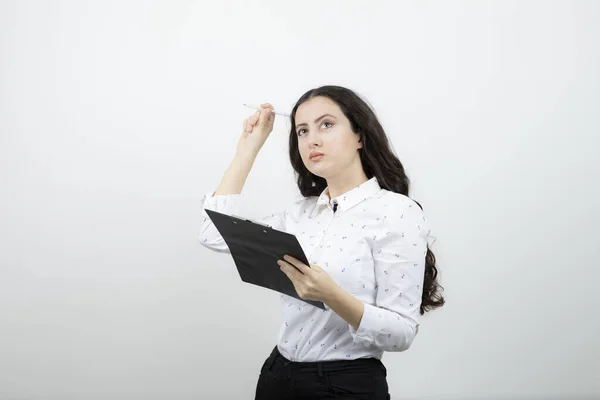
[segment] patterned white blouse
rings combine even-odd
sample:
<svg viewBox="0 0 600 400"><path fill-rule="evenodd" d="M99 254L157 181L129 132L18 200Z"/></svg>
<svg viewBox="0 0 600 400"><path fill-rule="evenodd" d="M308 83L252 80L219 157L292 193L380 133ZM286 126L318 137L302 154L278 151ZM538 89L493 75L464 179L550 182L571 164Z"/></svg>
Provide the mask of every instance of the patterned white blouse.
<svg viewBox="0 0 600 400"><path fill-rule="evenodd" d="M380 188L377 178L373 178L334 199L329 199L328 188L318 197L301 198L280 213L265 217L258 221L278 230L289 232L296 236L310 263L321 266L341 288L365 304L364 313L357 331L328 307L323 310L284 294L279 294L283 318L277 345L283 356L292 361L311 361L344 360L371 357L381 359L384 351L400 352L408 349L418 332L419 312L423 287L425 260L427 245L432 237L427 219L420 207L409 197ZM238 214L242 194L216 195L212 192L205 195L202 201L203 210L208 209L230 215ZM198 239L202 245L214 251L229 253L229 248L204 210Z"/></svg>

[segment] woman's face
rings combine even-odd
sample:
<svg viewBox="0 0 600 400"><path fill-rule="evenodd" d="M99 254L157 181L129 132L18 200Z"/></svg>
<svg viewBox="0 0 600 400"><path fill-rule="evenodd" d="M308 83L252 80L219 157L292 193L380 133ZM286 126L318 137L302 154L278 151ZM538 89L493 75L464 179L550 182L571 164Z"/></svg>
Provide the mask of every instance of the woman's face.
<svg viewBox="0 0 600 400"><path fill-rule="evenodd" d="M339 175L355 163L360 163L358 149L362 147L359 136L352 131L349 121L335 102L326 97L314 97L299 106L295 115L296 133L298 141L298 148L304 164L310 172L325 179ZM318 153L322 154L314 158Z"/></svg>

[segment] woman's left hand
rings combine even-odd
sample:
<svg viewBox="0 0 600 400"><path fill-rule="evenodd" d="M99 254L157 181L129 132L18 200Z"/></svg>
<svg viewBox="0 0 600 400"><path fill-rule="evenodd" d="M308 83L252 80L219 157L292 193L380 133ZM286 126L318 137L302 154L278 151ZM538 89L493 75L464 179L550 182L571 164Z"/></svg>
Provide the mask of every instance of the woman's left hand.
<svg viewBox="0 0 600 400"><path fill-rule="evenodd" d="M281 270L286 274L293 284L300 298L304 300L319 301L323 302L332 297L339 288L327 272L317 265L311 265L310 267L291 256L285 255L283 260L278 260Z"/></svg>

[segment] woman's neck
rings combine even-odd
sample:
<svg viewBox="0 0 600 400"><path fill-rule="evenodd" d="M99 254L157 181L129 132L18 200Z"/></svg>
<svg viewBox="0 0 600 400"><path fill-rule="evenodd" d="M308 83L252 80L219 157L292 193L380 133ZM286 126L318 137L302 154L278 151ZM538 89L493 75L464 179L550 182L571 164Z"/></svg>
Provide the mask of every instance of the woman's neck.
<svg viewBox="0 0 600 400"><path fill-rule="evenodd" d="M363 171L361 174L347 177L342 177L335 179L331 179L327 180L329 198L332 199L338 197L362 184L370 179L366 176Z"/></svg>

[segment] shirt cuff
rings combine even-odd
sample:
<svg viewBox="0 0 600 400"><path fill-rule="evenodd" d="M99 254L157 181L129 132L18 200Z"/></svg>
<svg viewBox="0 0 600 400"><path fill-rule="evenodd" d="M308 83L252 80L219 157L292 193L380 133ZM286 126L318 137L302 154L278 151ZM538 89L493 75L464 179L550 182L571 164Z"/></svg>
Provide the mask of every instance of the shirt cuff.
<svg viewBox="0 0 600 400"><path fill-rule="evenodd" d="M384 317L382 311L376 307L370 304L364 303L364 311L358 328L356 331L350 324L349 326L350 332L355 344L360 343L364 345L369 346L373 343L374 339L373 331L379 331L376 327L381 325Z"/></svg>
<svg viewBox="0 0 600 400"><path fill-rule="evenodd" d="M240 205L241 194L215 195L213 191L205 194L203 198L201 203L202 213L202 217L209 220L209 216L205 210L207 209L229 215L235 214L239 213Z"/></svg>

